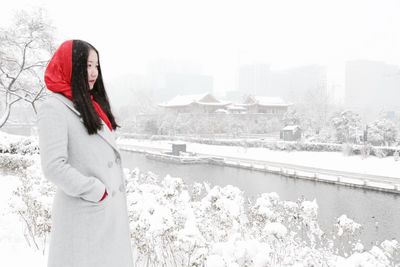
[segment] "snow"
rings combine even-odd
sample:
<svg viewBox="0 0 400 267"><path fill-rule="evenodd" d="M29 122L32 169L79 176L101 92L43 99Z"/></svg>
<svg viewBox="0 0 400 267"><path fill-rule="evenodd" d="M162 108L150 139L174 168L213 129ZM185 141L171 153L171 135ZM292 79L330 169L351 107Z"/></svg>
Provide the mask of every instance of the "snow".
<svg viewBox="0 0 400 267"><path fill-rule="evenodd" d="M297 125L290 125L285 127L281 130L286 130L291 131L299 129L299 126Z"/></svg>
<svg viewBox="0 0 400 267"><path fill-rule="evenodd" d="M359 253L355 253L348 258L346 267L347 266L351 266L370 267L380 267L389 266L390 263L389 263L382 250L375 246L368 252Z"/></svg>
<svg viewBox="0 0 400 267"><path fill-rule="evenodd" d="M318 206L316 199L312 200L314 201L304 201L302 204L302 209L305 214L309 217L315 218L316 216L317 218Z"/></svg>
<svg viewBox="0 0 400 267"><path fill-rule="evenodd" d="M248 101L250 100L259 105L266 106L288 106L291 105L287 103L283 101L284 100L280 97L274 97L256 96L251 96L246 100ZM250 104L250 102L246 102L246 104Z"/></svg>
<svg viewBox="0 0 400 267"><path fill-rule="evenodd" d="M275 265L288 266L309 266L308 261L314 265L313 253L317 252L311 248L303 247L292 247L289 229L280 222L266 222L262 232L264 240L282 240L275 244L279 247L271 247L271 243L241 236L238 226L247 224L240 218L243 213L243 197L239 189L232 186L208 188L205 184L206 196L199 202L190 202L190 197L181 179L167 176L161 182L162 188L150 177L146 183L134 184L133 191L128 195L129 209L134 216L131 226L138 238L148 244L158 240L153 238L161 237L167 233L173 233L177 227L175 217L183 219L183 227L177 233L177 242L180 247L187 246L186 252L206 242L211 245L209 250L198 249L198 253L205 256L205 266L251 266L258 267ZM0 258L3 266L27 266L34 267L45 266L47 258L47 248L44 254L28 246L23 236L22 229L22 223L15 214L11 213L8 204L12 191L21 183L17 176L0 175L0 226ZM332 266L390 266L389 254L395 254L400 248L399 244L396 240L382 242L382 249L376 246L369 251L363 251L361 247L347 259L333 255L327 256ZM281 217L274 214L280 209L275 209L281 200L276 193L265 193L257 201L256 206L261 211L270 208L270 220L276 220ZM301 208L304 212L303 219L316 216L318 206L316 201L302 201ZM285 209L280 211L286 213L298 206L295 202L283 201ZM338 219L344 225L352 227L354 223L344 215ZM212 233L211 240L204 240L204 229ZM211 242L218 236L226 236L226 240ZM197 217L196 212L200 212L201 217ZM155 247L161 242L154 242ZM215 213L209 213L212 209Z"/></svg>
<svg viewBox="0 0 400 267"><path fill-rule="evenodd" d="M0 219L0 256L1 266L23 267L28 266L33 267L46 266L46 262L47 254L44 255L40 252L28 247L22 232L22 223L19 219L16 214L11 213L9 206L9 201L13 190L15 189L19 182L19 177L7 175L2 176L0 173L0 212L1 210Z"/></svg>
<svg viewBox="0 0 400 267"><path fill-rule="evenodd" d="M199 101L207 95L208 94L200 94L198 95L178 95L166 103L163 103L163 106L184 106L189 105L195 102Z"/></svg>
<svg viewBox="0 0 400 267"><path fill-rule="evenodd" d="M216 112L214 113L228 114L229 112L227 110L223 109L218 109L214 111Z"/></svg>
<svg viewBox="0 0 400 267"><path fill-rule="evenodd" d="M274 222L272 223L267 223L264 229L263 228L263 233L268 236L274 236L277 238L283 238L287 233L287 228L283 225L280 223Z"/></svg>
<svg viewBox="0 0 400 267"><path fill-rule="evenodd" d="M219 157L232 157L253 160L260 160L275 163L284 163L322 169L333 170L363 174L375 175L400 178L400 162L396 162L392 157L380 158L371 156L363 159L360 155L345 156L339 152L323 152L301 151L277 151L264 148L249 148L230 146L209 145L196 143L187 142L186 150L191 152L203 154L212 154ZM160 148L166 150L172 150L169 141L159 141L128 139L119 139L117 144L124 145L129 145L141 147L142 149L155 148Z"/></svg>
<svg viewBox="0 0 400 267"><path fill-rule="evenodd" d="M233 266L317 266L329 263L328 266L399 266L400 244L395 240L387 240L366 252L361 243L352 243L353 249L346 259L325 248L320 249L314 246L323 235L317 223L318 205L316 200L310 201L303 200L299 202L282 201L277 193L264 193L255 202L253 206L248 206L244 200L243 193L240 189L230 185L223 187L216 186L212 187L206 184L194 184L191 193L181 178L166 176L161 180L151 173L144 175L137 170L123 169L127 179L127 193L132 242L135 248L134 255L141 256L138 266L144 266L147 259L157 254L162 257L151 263L158 263L169 258L162 258L169 253L182 256L190 255L192 266ZM10 175L0 172L0 256L1 266L24 266L37 267L46 265L48 245L44 246L44 252L28 246L24 234L24 224L14 210L27 207L18 205L19 197L11 194L15 189L23 185L28 186L28 196L37 201L39 211L48 210L51 204L50 198L54 190L43 179L39 162L39 154L13 155L4 152L1 157L8 157L13 161L19 162L22 157L32 165L15 170L16 174ZM354 242L352 234L358 230L361 226L343 214L337 221L338 234L337 238L345 237L346 242ZM299 239L295 231L304 232L311 242L307 243L307 239ZM24 144L16 139L11 142ZM169 248L163 247L165 243L169 244ZM43 216L38 219L49 220Z"/></svg>
<svg viewBox="0 0 400 267"><path fill-rule="evenodd" d="M20 140L21 140L21 138L20 136L8 134L4 132L0 131L0 146L2 147L6 145L7 145L12 142L16 142Z"/></svg>
<svg viewBox="0 0 400 267"><path fill-rule="evenodd" d="M362 227L361 226L361 225L355 222L351 219L347 217L348 216L343 214L337 219L338 235L338 236L342 236L345 232L349 233L353 233Z"/></svg>
<svg viewBox="0 0 400 267"><path fill-rule="evenodd" d="M227 106L227 109L233 111L246 111L247 109L245 107L241 106L239 106L231 104L232 105Z"/></svg>
<svg viewBox="0 0 400 267"><path fill-rule="evenodd" d="M205 94L189 95L178 95L169 101L168 102L159 104L159 106L166 107L189 106L188 105L195 103L197 103L205 105L213 105L224 106L230 104L230 102L222 102L216 99L212 94L206 93ZM203 100L208 96L213 99L215 99L216 100L212 102Z"/></svg>

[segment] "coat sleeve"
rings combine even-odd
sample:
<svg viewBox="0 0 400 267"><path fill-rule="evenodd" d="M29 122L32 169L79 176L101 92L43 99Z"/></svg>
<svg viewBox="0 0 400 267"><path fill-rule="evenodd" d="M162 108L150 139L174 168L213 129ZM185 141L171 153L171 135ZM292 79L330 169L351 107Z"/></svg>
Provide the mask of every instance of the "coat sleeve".
<svg viewBox="0 0 400 267"><path fill-rule="evenodd" d="M73 167L68 162L68 129L66 119L62 116L53 103L46 101L40 106L38 113L37 120L39 135L39 144L42 169L45 177L68 195L75 197L79 197L92 202L98 202L102 197L105 191L105 186L97 177L86 176Z"/></svg>

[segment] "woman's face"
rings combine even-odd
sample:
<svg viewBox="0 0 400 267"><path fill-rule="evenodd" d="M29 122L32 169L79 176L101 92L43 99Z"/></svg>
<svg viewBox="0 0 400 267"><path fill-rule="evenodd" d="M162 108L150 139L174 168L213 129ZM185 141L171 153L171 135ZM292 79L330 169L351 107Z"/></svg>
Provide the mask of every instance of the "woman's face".
<svg viewBox="0 0 400 267"><path fill-rule="evenodd" d="M98 57L96 51L95 51L92 49L90 49L88 59L87 65L88 77L88 81L90 89L94 89L93 88L98 76Z"/></svg>

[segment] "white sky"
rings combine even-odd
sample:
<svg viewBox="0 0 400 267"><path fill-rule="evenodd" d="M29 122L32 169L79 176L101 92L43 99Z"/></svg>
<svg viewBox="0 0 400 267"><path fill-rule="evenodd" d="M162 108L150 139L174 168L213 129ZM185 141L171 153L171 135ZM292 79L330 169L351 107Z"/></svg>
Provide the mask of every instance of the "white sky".
<svg viewBox="0 0 400 267"><path fill-rule="evenodd" d="M0 26L6 26L14 9L36 6L44 7L57 28L59 42L68 39L83 39L93 44L100 52L105 77L114 79L121 75L129 73L145 73L149 62L158 59L187 60L201 64L206 73L214 76L214 90L219 91L236 89L236 71L239 64L257 62L269 63L272 68L284 68L309 64L322 64L328 66L330 83L343 84L343 65L345 60L360 59L378 60L400 65L400 1L394 0L278 0L274 1L192 0L97 1L73 0L66 1L36 0L7 0L1 6Z"/></svg>

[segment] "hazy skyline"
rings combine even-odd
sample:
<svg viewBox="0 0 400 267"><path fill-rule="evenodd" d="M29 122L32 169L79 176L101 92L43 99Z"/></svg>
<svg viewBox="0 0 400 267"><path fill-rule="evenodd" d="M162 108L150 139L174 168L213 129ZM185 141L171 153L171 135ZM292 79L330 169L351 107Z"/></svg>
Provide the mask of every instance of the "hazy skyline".
<svg viewBox="0 0 400 267"><path fill-rule="evenodd" d="M149 63L161 59L193 62L202 65L205 73L214 76L214 91L221 92L237 89L237 69L240 64L259 63L269 64L272 69L288 68L312 64L327 65L329 85L336 84L340 87L344 85L344 61L360 59L383 61L390 64L400 65L400 31L396 28L400 23L400 2L393 0L376 1L354 0L260 1L219 1L215 0L191 1L117 1L110 2L84 1L16 0L3 3L0 19L0 26L8 26L13 10L32 7L43 7L57 30L57 39L59 43L67 39L83 39L89 41L99 49L106 79L114 79L129 73L145 73Z"/></svg>

